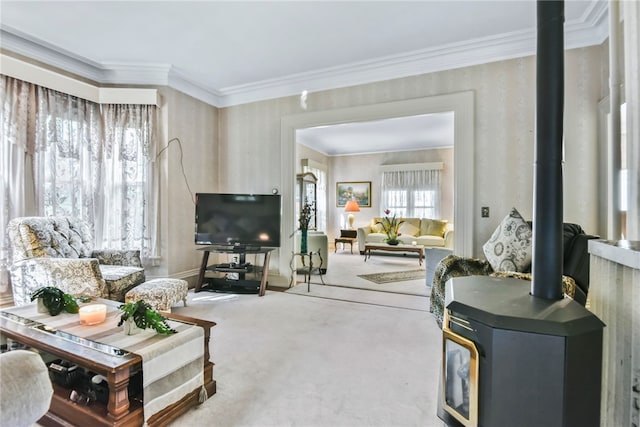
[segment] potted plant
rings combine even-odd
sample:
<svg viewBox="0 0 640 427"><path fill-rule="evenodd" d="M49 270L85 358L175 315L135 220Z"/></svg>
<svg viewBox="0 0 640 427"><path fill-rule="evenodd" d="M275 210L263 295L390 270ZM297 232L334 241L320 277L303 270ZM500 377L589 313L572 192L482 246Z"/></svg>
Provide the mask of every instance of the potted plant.
<svg viewBox="0 0 640 427"><path fill-rule="evenodd" d="M38 300L38 312L46 312L48 311L51 316L55 316L62 312L63 310L69 313L78 313L79 307L75 297L69 294L65 293L59 288L51 286L48 286L37 289L31 296L31 301Z"/></svg>
<svg viewBox="0 0 640 427"><path fill-rule="evenodd" d="M136 333L147 328L151 328L161 334L170 335L177 332L168 325L166 318L157 311L151 307L148 303L142 300L133 301L120 305L119 309L123 312L119 321L118 326L124 325L125 333L129 335ZM135 330L136 326L139 330Z"/></svg>
<svg viewBox="0 0 640 427"><path fill-rule="evenodd" d="M399 231L400 225L405 222L402 218L397 218L395 213L390 219L389 215L391 212L388 208L384 212L386 216L380 221L377 221L377 224L382 224L383 230L387 236L386 243L390 245L397 245L401 242L398 238L401 234Z"/></svg>
<svg viewBox="0 0 640 427"><path fill-rule="evenodd" d="M307 242L308 230L312 215L315 208L314 203L305 202L301 210L299 218L299 228L301 232L301 246L300 253L307 253Z"/></svg>

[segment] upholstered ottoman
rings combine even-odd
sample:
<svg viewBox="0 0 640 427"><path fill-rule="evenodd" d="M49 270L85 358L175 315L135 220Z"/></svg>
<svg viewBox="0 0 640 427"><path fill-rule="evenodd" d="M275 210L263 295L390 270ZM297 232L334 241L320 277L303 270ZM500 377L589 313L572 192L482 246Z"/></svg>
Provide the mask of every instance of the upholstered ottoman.
<svg viewBox="0 0 640 427"><path fill-rule="evenodd" d="M148 303L157 310L170 311L172 306L177 304L179 301L183 301L184 305L187 305L188 282L182 279L164 278L160 278L147 281L135 287L127 292L125 296L125 302L143 300Z"/></svg>

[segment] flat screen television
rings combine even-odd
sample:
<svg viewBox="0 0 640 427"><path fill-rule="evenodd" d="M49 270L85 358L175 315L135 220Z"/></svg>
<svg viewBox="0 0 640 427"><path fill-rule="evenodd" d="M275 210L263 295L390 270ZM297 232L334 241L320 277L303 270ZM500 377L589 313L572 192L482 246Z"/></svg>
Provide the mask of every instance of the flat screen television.
<svg viewBox="0 0 640 427"><path fill-rule="evenodd" d="M199 245L222 245L236 248L240 250L265 247L280 247L281 211L281 200L280 195L236 194L212 193L196 193L195 220L195 243Z"/></svg>

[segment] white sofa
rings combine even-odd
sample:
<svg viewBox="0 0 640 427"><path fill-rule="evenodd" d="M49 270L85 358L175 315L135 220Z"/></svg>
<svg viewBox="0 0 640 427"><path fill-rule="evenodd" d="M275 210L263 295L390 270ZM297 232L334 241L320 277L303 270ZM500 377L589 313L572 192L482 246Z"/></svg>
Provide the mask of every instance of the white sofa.
<svg viewBox="0 0 640 427"><path fill-rule="evenodd" d="M445 220L413 218L404 218L399 230L400 234L399 239L402 244L412 244L414 242L425 247L453 248L454 236L454 231L453 224L449 223ZM383 243L387 237L383 231L381 225L377 224L380 218L373 218L370 223L357 229L357 237L360 254L364 254L365 246L368 243Z"/></svg>

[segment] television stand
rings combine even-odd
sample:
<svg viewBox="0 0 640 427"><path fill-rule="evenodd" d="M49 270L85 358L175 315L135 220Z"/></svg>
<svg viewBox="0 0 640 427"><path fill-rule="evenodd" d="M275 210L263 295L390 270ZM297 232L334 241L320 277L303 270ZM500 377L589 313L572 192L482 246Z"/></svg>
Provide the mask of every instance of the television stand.
<svg viewBox="0 0 640 427"><path fill-rule="evenodd" d="M260 281L255 280L239 279L215 278L206 278L203 286L199 291L204 291L224 293L251 294L260 294Z"/></svg>
<svg viewBox="0 0 640 427"><path fill-rule="evenodd" d="M237 247L231 246L227 247L221 246L208 246L197 249L203 251L203 255L198 278L194 292L206 291L215 292L248 293L258 293L259 296L264 296L266 290L270 255L274 248L256 248L246 247L243 252L239 252ZM236 264L232 263L208 265L209 253L214 253L235 254L239 254L239 262ZM246 254L264 254L262 266L251 265L246 262ZM230 279L222 277L206 277L207 271L218 273L227 273L237 274L238 279ZM248 273L256 278L247 278Z"/></svg>

